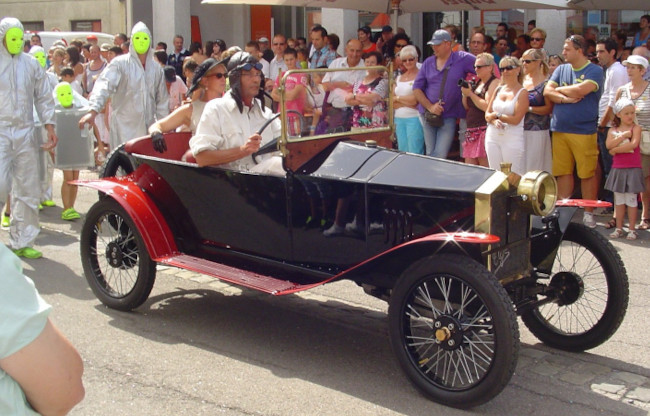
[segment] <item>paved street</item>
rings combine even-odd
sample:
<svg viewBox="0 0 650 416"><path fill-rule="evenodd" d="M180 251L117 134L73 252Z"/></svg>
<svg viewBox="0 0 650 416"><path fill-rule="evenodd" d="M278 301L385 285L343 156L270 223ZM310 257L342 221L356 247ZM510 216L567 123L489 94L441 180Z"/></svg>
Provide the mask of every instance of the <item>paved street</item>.
<svg viewBox="0 0 650 416"><path fill-rule="evenodd" d="M650 294L648 267L650 233L644 231L636 242L614 241L624 261L630 278L630 305L623 325L609 342L586 353L575 354L552 350L539 343L520 322L522 348L516 373L502 394L484 406L468 411L452 410L423 398L409 383L392 355L387 334L386 304L367 295L353 283L340 282L295 295L278 298L227 285L198 274L161 267L151 297L142 307L128 314L105 308L89 290L80 265L78 237L84 219L71 223L60 220L61 207L43 209L37 247L44 251L44 259L24 261L25 273L33 279L44 298L55 307L51 318L78 348L84 360L86 397L71 415L429 415L433 414L530 415L647 415L650 408L650 325L646 319ZM82 187L76 207L83 217L98 194ZM55 170L55 188L60 186L61 172ZM6 244L9 233L2 231L0 238ZM82 172L82 177L96 177L94 172ZM60 203L59 189L55 190L55 202Z"/></svg>

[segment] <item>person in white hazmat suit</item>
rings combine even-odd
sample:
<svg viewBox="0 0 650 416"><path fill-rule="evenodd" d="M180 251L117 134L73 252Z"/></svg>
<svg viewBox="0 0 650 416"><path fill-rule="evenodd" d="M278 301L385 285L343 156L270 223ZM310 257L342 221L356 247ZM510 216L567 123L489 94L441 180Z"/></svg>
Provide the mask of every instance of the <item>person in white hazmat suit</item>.
<svg viewBox="0 0 650 416"><path fill-rule="evenodd" d="M46 164L42 168L46 171L44 175L41 175L41 195L39 209L43 206L48 207L52 207L56 205L53 199L52 187L53 173L53 165L51 152L47 152L46 157L42 157L40 162ZM35 45L30 48L29 54L36 58L39 62L44 71L46 70L46 55L44 49L40 46ZM52 89L53 90L59 82L57 75L52 72L46 71L47 76ZM42 129L42 125L34 107L35 127ZM41 138L45 141L46 137ZM45 136L43 133L41 136Z"/></svg>
<svg viewBox="0 0 650 416"><path fill-rule="evenodd" d="M151 33L144 23L138 22L133 26L129 53L119 56L112 60L96 81L89 99L90 105L90 111L80 119L79 124L80 128L88 122L94 122L96 116L104 107L108 99L111 98L110 137L110 145L112 150L130 139L146 135L148 127L158 119L165 117L169 113L168 104L169 98L165 82L163 68L154 61L151 46Z"/></svg>
<svg viewBox="0 0 650 416"><path fill-rule="evenodd" d="M23 52L23 26L17 18L5 17L0 22L0 36L2 43L0 50L0 125L0 205L4 205L12 185L12 216L9 246L19 257L38 258L43 254L32 247L39 232L38 217L38 207L40 192L37 157L34 129L33 107L36 106L39 117L47 132L48 142L41 147L53 150L58 140L55 132L54 103L49 82L43 69L35 58Z"/></svg>
<svg viewBox="0 0 650 416"><path fill-rule="evenodd" d="M41 123L35 106L34 105L33 112L36 139L35 142L39 160L39 179L41 179L41 194L39 209L43 206L53 206L56 204L52 200L52 190L51 186L53 166L49 154L49 152L39 147L47 142L47 135L42 123ZM46 66L46 56L43 48L35 45L31 47L29 54L37 59L44 71ZM8 196L6 202L6 207L2 215L2 219L1 224L3 229L9 229L10 225L10 191L8 191ZM56 75L50 72L46 72L52 89L58 82ZM49 175L49 179L43 180L43 177ZM41 172L41 168L47 170L47 172ZM44 153L46 157L42 157Z"/></svg>

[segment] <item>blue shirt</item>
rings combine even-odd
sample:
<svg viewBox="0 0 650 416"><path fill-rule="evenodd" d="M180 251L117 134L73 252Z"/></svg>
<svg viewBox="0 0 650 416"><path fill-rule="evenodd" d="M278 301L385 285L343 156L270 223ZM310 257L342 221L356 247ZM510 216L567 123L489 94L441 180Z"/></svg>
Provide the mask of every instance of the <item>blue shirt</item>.
<svg viewBox="0 0 650 416"><path fill-rule="evenodd" d="M549 81L557 86L565 86L577 84L585 82L589 82L594 84L595 89L576 103L554 104L551 121L551 130L565 133L578 134L596 134L597 128L599 101L602 92L603 80L603 71L601 67L589 62L581 68L574 69L571 64L563 64L556 68Z"/></svg>
<svg viewBox="0 0 650 416"><path fill-rule="evenodd" d="M335 51L331 50L327 44L323 48L314 51L310 60L309 69L316 69L324 66L328 67L337 57Z"/></svg>
<svg viewBox="0 0 650 416"><path fill-rule="evenodd" d="M464 51L452 52L444 66L449 69L443 92L444 111L442 115L445 118L465 118L466 112L462 104L462 96L460 88L457 84L459 79L465 79L468 73L475 74L474 65L476 59L474 55ZM441 72L437 68L435 56L431 56L425 60L417 75L412 88L421 90L432 103L438 102L440 94L440 89L444 73L444 67ZM421 105L417 105L420 113L424 113L424 109Z"/></svg>

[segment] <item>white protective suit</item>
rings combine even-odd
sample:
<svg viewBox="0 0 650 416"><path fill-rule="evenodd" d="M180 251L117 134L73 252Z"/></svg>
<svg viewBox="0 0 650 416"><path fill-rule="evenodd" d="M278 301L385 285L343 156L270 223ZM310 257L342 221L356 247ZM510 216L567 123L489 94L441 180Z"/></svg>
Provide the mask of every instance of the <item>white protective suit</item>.
<svg viewBox="0 0 650 416"><path fill-rule="evenodd" d="M39 175L41 191L40 201L51 200L53 199L52 181L53 179L53 163L48 150L41 149L40 144L45 144L47 141L47 133L40 121L35 106L34 108L35 134L38 140L40 136L41 143L36 142L39 155ZM52 90L55 88L59 81L57 76L53 72L45 71ZM46 53L42 47L35 45L30 48L29 54L33 56L38 52Z"/></svg>
<svg viewBox="0 0 650 416"><path fill-rule="evenodd" d="M4 205L13 181L12 200L12 222L10 230L10 248L15 249L31 247L39 232L38 219L38 205L40 197L40 191L36 148L41 144L35 143L33 109L34 105L43 124L54 124L54 101L51 94L51 88L44 70L35 58L22 52L15 56L10 54L4 46L0 46L0 120L0 204ZM5 17L0 22L0 39L4 39L6 32L12 28L24 29L18 18Z"/></svg>
<svg viewBox="0 0 650 416"><path fill-rule="evenodd" d="M110 145L112 149L133 138L147 135L149 126L169 113L168 104L169 97L165 82L163 68L154 61L152 49L148 50L144 69L132 43L128 53L114 58L100 75L95 84L89 99L91 109L99 113L104 107L108 99L111 98L110 137ZM144 23L137 22L130 33L145 32L151 39L151 33Z"/></svg>

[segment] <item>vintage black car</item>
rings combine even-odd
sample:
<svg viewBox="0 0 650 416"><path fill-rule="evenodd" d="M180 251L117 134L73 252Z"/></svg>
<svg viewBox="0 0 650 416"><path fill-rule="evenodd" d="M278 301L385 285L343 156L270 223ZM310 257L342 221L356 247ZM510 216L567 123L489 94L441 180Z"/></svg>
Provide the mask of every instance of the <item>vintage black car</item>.
<svg viewBox="0 0 650 416"><path fill-rule="evenodd" d="M411 382L430 399L449 406L464 408L484 404L502 391L516 368L519 346L517 315L542 342L559 349L580 351L596 347L612 336L622 322L628 303L628 282L625 268L616 250L597 232L571 220L584 201L556 201L555 180L545 172L530 172L521 178L506 172L392 150L390 125L359 132L333 132L317 136L287 134L286 111L282 110L283 134L272 146L282 153L282 175L235 171L217 167L202 167L182 159L188 148L189 133L167 133L167 152L155 153L149 137L132 140L116 150L106 163L109 174L125 174L82 183L101 192L100 200L89 210L81 235L81 257L86 278L95 295L108 307L129 311L147 300L155 280L157 263L187 269L273 295L287 295L341 279L353 280L367 293L387 301L390 341L398 360Z"/></svg>

